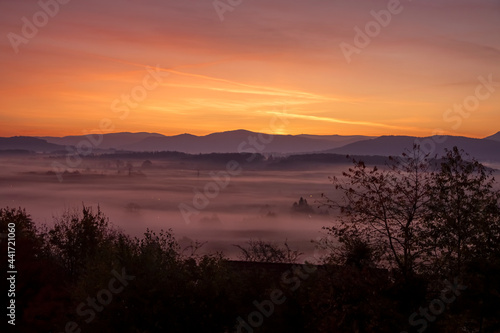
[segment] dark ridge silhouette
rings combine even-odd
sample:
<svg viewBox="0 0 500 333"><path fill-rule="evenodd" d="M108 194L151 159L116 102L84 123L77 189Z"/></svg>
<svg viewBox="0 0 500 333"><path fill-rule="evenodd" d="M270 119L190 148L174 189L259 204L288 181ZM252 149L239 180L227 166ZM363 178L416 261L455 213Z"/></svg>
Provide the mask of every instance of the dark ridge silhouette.
<svg viewBox="0 0 500 333"><path fill-rule="evenodd" d="M165 151L163 152L120 152L112 154L102 154L94 157L100 159L148 159L174 161L198 161L203 162L226 163L232 160L243 163L246 161L246 163L264 161L264 156L260 154L238 153L221 153L199 154L191 154L174 151Z"/></svg>
<svg viewBox="0 0 500 333"><path fill-rule="evenodd" d="M362 160L371 165L385 165L390 163L388 156L351 156L335 154L326 154L322 153L314 154L302 154L286 156L277 156L271 155L267 157L261 154L237 153L190 154L172 151L165 151L161 152L120 152L96 155L85 157L85 159L110 160L133 160L140 161L142 166L144 162L149 161L147 168L155 168L155 164L150 161L168 161L171 169L179 168L186 169L199 169L224 168L229 161L235 161L244 168L248 166L255 170L302 170L322 168L334 165L349 164L353 159Z"/></svg>
<svg viewBox="0 0 500 333"><path fill-rule="evenodd" d="M320 153L316 154L309 154L291 155L283 158L277 159L275 165L283 165L287 164L294 165L298 165L302 164L306 165L315 163L322 164L341 164L350 163L354 157L354 159L362 159L365 163L369 164L373 164L384 165L389 161L387 156L365 156L353 155L335 154Z"/></svg>
<svg viewBox="0 0 500 333"><path fill-rule="evenodd" d="M98 148L103 149L120 149L123 147L134 144L143 140L150 137L163 137L163 135L156 133L140 132L136 133L124 132L119 133L111 133L102 135L102 142L98 143ZM77 136L53 137L40 137L40 139L43 139L50 143L52 143L67 146L65 145L75 146L83 140L87 140L89 138L85 135L81 135ZM94 134L89 135L96 141L94 142L99 142L100 138Z"/></svg>
<svg viewBox="0 0 500 333"><path fill-rule="evenodd" d="M26 155L30 155L34 154L34 152L29 150L19 149L9 149L7 150L0 150L0 155L3 156L11 156Z"/></svg>
<svg viewBox="0 0 500 333"><path fill-rule="evenodd" d="M7 138L0 138L0 150L24 150L38 152L54 152L60 150L64 150L65 147L57 144L49 143L45 140L33 137L19 136Z"/></svg>
<svg viewBox="0 0 500 333"><path fill-rule="evenodd" d="M172 136L165 136L160 134L143 132L137 133L113 133L100 136L94 135L85 136L49 137L38 138L32 137L22 137L0 138L0 150L24 150L38 152L49 152L53 154L66 154L68 146L74 147L84 140L93 144L92 154L104 154L112 152L118 152L127 154L131 152L178 152L187 154L234 153L242 152L247 153L258 153L277 156L284 154L291 155L295 154L294 161L298 163L311 163L311 159L319 163L331 163L336 157L320 157L321 154L353 155L360 156L398 156L401 152L412 148L413 144L420 143L424 150L442 157L445 150L457 146L481 161L500 161L500 131L496 134L483 139L479 139L456 136L427 137L421 138L410 136L384 136L375 138L362 136L318 135L271 135L243 130L214 133L203 136L197 136L189 134L183 134ZM299 157L300 153L306 156Z"/></svg>
<svg viewBox="0 0 500 333"><path fill-rule="evenodd" d="M251 144L252 137L258 140L258 145L262 147L262 150L257 149L257 151L262 152L296 153L318 151L331 148L339 147L345 144L366 138L357 136L353 137L346 137L336 136L328 137L281 135L271 135L243 130L214 133L204 136L196 136L189 134L185 134L167 137L166 136L156 137L148 137L137 143L127 146L121 148L134 151L169 150L173 150L191 153L228 153L232 152L245 151L249 152L255 150Z"/></svg>
<svg viewBox="0 0 500 333"><path fill-rule="evenodd" d="M455 145L477 159L483 161L500 161L500 142L489 139L478 139L455 136L445 136L437 137L437 136L421 138L409 136L383 136L378 138L356 142L342 147L324 151L324 153L343 154L376 156L398 156L403 151L410 150L415 143L420 143L424 151L428 151L433 155L443 156L446 149L451 150Z"/></svg>
<svg viewBox="0 0 500 333"><path fill-rule="evenodd" d="M184 134L169 136L156 133L130 133L126 132L122 133L103 134L102 137L93 136L94 142L102 141L95 148L100 149L110 149L130 151L178 151L188 153L232 153L242 151L252 152L256 150L257 152L294 153L300 153L315 152L340 147L346 144L373 137L362 136L318 135L271 135L243 130L230 131L214 133L203 136L198 136L190 134ZM48 137L40 137L50 143L75 146L83 140L87 140L87 136ZM257 149L253 148L251 144L252 137L257 140Z"/></svg>
<svg viewBox="0 0 500 333"><path fill-rule="evenodd" d="M500 131L495 134L487 137L485 139L491 140L498 141L500 142Z"/></svg>

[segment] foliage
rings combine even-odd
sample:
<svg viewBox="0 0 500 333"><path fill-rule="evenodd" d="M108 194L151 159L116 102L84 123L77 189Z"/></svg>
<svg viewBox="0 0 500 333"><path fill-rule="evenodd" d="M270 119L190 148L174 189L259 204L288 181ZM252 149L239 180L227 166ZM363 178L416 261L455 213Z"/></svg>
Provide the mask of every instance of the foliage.
<svg viewBox="0 0 500 333"><path fill-rule="evenodd" d="M76 278L82 271L85 266L89 261L97 256L115 237L115 232L110 228L108 219L98 207L96 212L94 213L92 208L82 205L81 215L77 210L70 211L70 210L65 211L61 217L55 219L55 226L43 235L46 240L46 244L55 259L57 258L72 278Z"/></svg>
<svg viewBox="0 0 500 333"><path fill-rule="evenodd" d="M412 151L404 153L401 158L391 158L392 163L382 170L377 167L368 168L362 161L354 161L354 166L343 173L345 183L335 177L331 178L335 188L343 194L342 202L334 201L323 195L325 205L340 212L340 224L324 228L344 245L354 239L365 244L380 256L381 261L387 265L396 268L405 278L409 278L419 270L419 266L423 261L422 255L425 249L420 247L424 217L428 215L427 203L431 197L427 186L429 179L429 164L428 157L422 153L419 147L415 146Z"/></svg>
<svg viewBox="0 0 500 333"><path fill-rule="evenodd" d="M275 263L295 263L299 257L303 254L296 250L291 249L285 240L283 248L282 246L261 240L249 240L246 247L239 245L233 245L240 249L240 259L244 261L252 262Z"/></svg>
<svg viewBox="0 0 500 333"><path fill-rule="evenodd" d="M468 286L460 301L446 307L446 312L428 331L439 332L471 331L478 332L493 332L499 329L498 312L500 301L498 296L500 264L500 194L491 171L456 147L448 151L440 161L430 160L421 154L419 146L415 146L411 152L407 152L382 169L375 167L369 168L362 162L354 161L354 166L343 174L345 182L333 177L334 186L342 193L342 200L335 201L325 197L325 204L339 213L340 224L326 228L329 236L318 243L332 251L328 261L344 266L350 262L355 269L367 269L360 258L370 258L381 267L394 268L394 289L398 292L390 298L399 302L399 306L411 312L423 308L418 305L432 302L442 294L436 287L443 284L435 281L457 280ZM419 300L419 295L426 298Z"/></svg>
<svg viewBox="0 0 500 333"><path fill-rule="evenodd" d="M493 188L495 180L483 165L473 159L469 159L464 152L455 147L447 153L441 164L440 171L432 174L429 206L429 214L426 219L425 224L428 230L426 242L434 251L432 268L434 272L439 271L448 276L454 276L461 275L467 262L473 259L488 258L498 252L500 241L500 192Z"/></svg>
<svg viewBox="0 0 500 333"><path fill-rule="evenodd" d="M14 223L16 235L25 238L34 238L36 233L36 228L29 214L27 214L25 209L20 208L12 208L6 207L0 209L0 234L8 234L8 228L9 223Z"/></svg>
<svg viewBox="0 0 500 333"><path fill-rule="evenodd" d="M292 213L301 214L313 214L315 213L312 207L308 204L307 199L305 199L302 197L300 197L299 201L294 203L292 206Z"/></svg>

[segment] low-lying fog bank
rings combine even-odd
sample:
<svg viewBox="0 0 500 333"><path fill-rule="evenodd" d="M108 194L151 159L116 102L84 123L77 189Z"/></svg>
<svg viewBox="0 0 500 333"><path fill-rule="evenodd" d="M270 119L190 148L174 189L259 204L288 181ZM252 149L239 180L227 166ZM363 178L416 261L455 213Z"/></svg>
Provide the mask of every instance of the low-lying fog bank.
<svg viewBox="0 0 500 333"><path fill-rule="evenodd" d="M57 173L53 167L54 158L34 154L27 156L1 156L0 160L2 167L0 173L0 206L24 207L37 223L51 225L55 218L68 209L80 208L83 204L95 207L99 205L112 224L133 236L139 236L148 228L155 230L172 228L181 245L188 246L191 239L206 242L201 252L222 251L233 259L238 251L232 244L242 244L251 239L259 239L283 243L286 239L291 246L310 256L316 251L312 242L323 234L322 227L335 222L326 206L318 208L322 192L331 198L338 196L328 177L341 175L351 164L315 165L315 169L306 171L291 167L284 170L254 168L248 164L232 165L214 162L180 165L167 160L155 160L86 159L70 172ZM300 197L307 199L307 204L300 205Z"/></svg>
<svg viewBox="0 0 500 333"><path fill-rule="evenodd" d="M66 209L80 208L83 203L88 206L99 206L113 224L132 236L139 236L148 228L155 230L172 228L181 245L188 245L190 240L207 241L201 252L223 251L227 256L234 258L238 250L233 244L242 244L251 239L281 242L287 240L290 246L310 256L316 250L311 242L321 235L323 226L329 225L333 220L326 207L317 208L322 192L332 196L334 191L328 177L339 175L348 165L312 171L273 171L253 170L242 168L238 174L231 175L227 170L206 168L198 169L173 169L166 167L165 162L153 161L153 166L144 166L143 161L117 162L113 160L100 160L93 163L86 161L76 172L64 174L60 182L50 167L52 160L44 157L31 156L27 157L3 157L0 175L0 206L24 207L36 223L52 225L54 217L60 216ZM297 206L301 197L308 201L307 205Z"/></svg>

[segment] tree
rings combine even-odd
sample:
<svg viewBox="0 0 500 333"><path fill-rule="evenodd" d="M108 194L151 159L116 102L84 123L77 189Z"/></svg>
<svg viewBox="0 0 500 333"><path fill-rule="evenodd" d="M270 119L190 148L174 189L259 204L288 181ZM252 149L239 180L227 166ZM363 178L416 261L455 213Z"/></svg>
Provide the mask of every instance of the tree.
<svg viewBox="0 0 500 333"><path fill-rule="evenodd" d="M285 240L284 247L261 240L251 240L247 242L248 247L244 247L239 245L233 245L241 249L241 254L240 258L245 261L254 262L277 263L295 263L300 255L303 255L299 251L291 249Z"/></svg>
<svg viewBox="0 0 500 333"><path fill-rule="evenodd" d="M46 246L54 258L58 258L71 277L75 278L79 275L90 260L96 257L104 246L108 246L116 234L110 227L108 218L105 216L98 205L97 212L94 213L92 207L87 207L83 204L81 214L77 211L66 211L58 220L57 218L53 228L49 230L43 235L46 240Z"/></svg>
<svg viewBox="0 0 500 333"><path fill-rule="evenodd" d="M308 204L307 199L305 199L302 197L300 197L299 201L294 203L292 206L292 211L293 213L304 214L314 214L314 211L312 207Z"/></svg>
<svg viewBox="0 0 500 333"><path fill-rule="evenodd" d="M146 160L141 164L141 168L144 169L150 168L154 165L153 164L150 160Z"/></svg>
<svg viewBox="0 0 500 333"><path fill-rule="evenodd" d="M441 164L439 172L433 173L429 204L429 214L426 219L426 226L429 230L429 236L426 240L435 251L434 262L434 271L440 271L451 276L461 275L464 269L464 265L474 259L487 259L492 257L498 250L500 243L500 192L494 189L495 180L491 173L483 165L455 147L447 152Z"/></svg>
<svg viewBox="0 0 500 333"><path fill-rule="evenodd" d="M429 247L434 249L431 258L431 268L434 273L447 278L458 278L467 284L468 291L463 302L467 304L475 304L479 306L463 309L460 313L460 320L480 332L491 332L499 330L498 313L500 299L498 295L500 270L500 191L495 189L495 179L487 168L476 160L471 158L463 151L455 147L447 151L438 171L432 174L431 193L429 204L429 214L425 222L428 233L425 239Z"/></svg>
<svg viewBox="0 0 500 333"><path fill-rule="evenodd" d="M34 332L49 331L57 324L66 320L66 314L65 310L69 305L69 293L65 288L65 274L60 268L44 251L43 240L32 219L24 208L0 208L0 237L5 235L0 240L0 251L6 254L6 260L1 261L0 267L4 272L14 270L20 272L16 277L16 288L15 292L16 304L23 304L16 309L16 327L18 332ZM15 256L9 256L7 261L7 253L15 246ZM13 242L8 240L10 233L15 233ZM14 264L14 268L7 265Z"/></svg>
<svg viewBox="0 0 500 333"><path fill-rule="evenodd" d="M15 224L14 230L15 228L16 237L30 238L33 239L36 234L36 229L34 224L29 214L27 214L25 209L20 208L12 208L6 207L0 209L0 234L6 236L9 232L9 224ZM0 242L2 241L0 238Z"/></svg>
<svg viewBox="0 0 500 333"><path fill-rule="evenodd" d="M421 246L421 239L424 217L428 216L428 203L430 196L428 185L430 174L430 163L427 155L423 154L419 146L415 145L412 150L404 153L398 158L390 158L390 163L382 169L376 167L368 168L364 162L354 160L354 166L343 173L344 181L335 177L331 178L335 188L341 192L343 198L337 202L323 195L325 205L340 212L340 224L324 228L342 243L347 243L355 239L373 249L372 255L379 258L386 264L397 269L406 280L412 277L422 263L422 256L425 251Z"/></svg>

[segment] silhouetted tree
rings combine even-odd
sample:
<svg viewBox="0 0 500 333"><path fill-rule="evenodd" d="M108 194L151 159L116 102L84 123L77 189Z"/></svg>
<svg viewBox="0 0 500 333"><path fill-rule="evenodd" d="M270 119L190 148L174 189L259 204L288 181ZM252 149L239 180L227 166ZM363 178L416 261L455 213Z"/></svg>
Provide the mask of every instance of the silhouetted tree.
<svg viewBox="0 0 500 333"><path fill-rule="evenodd" d="M425 249L421 248L421 239L424 217L428 215L428 203L430 196L428 187L430 174L428 157L422 153L419 146L415 145L411 151L402 154L401 158L391 158L392 163L382 170L377 167L368 168L362 161L354 161L354 166L343 173L345 183L336 177L330 178L337 189L343 194L341 201L334 201L322 195L325 199L324 204L333 209L340 211L340 224L325 228L329 234L334 236L342 243L347 243L351 239L357 239L374 251L382 254L380 258L390 266L396 267L405 279L409 278L414 275L422 261L422 255Z"/></svg>
<svg viewBox="0 0 500 333"><path fill-rule="evenodd" d="M299 201L294 203L292 206L292 211L293 213L308 214L314 214L314 211L312 207L308 204L307 200L302 197L300 197Z"/></svg>
<svg viewBox="0 0 500 333"><path fill-rule="evenodd" d="M286 240L284 243L284 247L268 242L261 240L251 240L247 242L247 248L240 245L233 245L240 249L241 253L240 258L245 261L254 262L277 263L295 263L302 253L296 250L291 249Z"/></svg>
<svg viewBox="0 0 500 333"><path fill-rule="evenodd" d="M455 147L447 152L438 172L433 173L429 204L429 214L426 220L426 225L429 230L428 238L426 240L435 251L433 257L434 264L433 268L434 272L443 270L444 275L454 276L461 275L466 263L474 259L489 258L497 255L500 243L500 191L494 189L495 180L483 165Z"/></svg>
<svg viewBox="0 0 500 333"><path fill-rule="evenodd" d="M14 270L18 271L16 278L16 327L16 331L33 333L52 330L58 323L65 321L66 310L69 306L70 292L66 287L67 275L45 251L43 239L40 235L38 230L30 215L23 208L0 208L0 235L5 236L0 239L0 252L7 255L8 246L15 248L15 256L12 261L14 268L7 267L8 261L6 255L0 264L2 271ZM9 225L14 225L14 244L8 244Z"/></svg>
<svg viewBox="0 0 500 333"><path fill-rule="evenodd" d="M146 168L150 168L154 165L153 164L150 160L146 160L141 164L141 168L146 169Z"/></svg>
<svg viewBox="0 0 500 333"><path fill-rule="evenodd" d="M46 239L46 243L54 258L57 258L72 278L75 278L81 273L87 262L95 257L99 252L103 246L107 246L116 235L110 227L109 220L103 213L98 205L97 212L94 213L92 208L82 205L81 214L77 211L67 211L60 217L56 219L54 226L43 235Z"/></svg>

